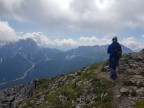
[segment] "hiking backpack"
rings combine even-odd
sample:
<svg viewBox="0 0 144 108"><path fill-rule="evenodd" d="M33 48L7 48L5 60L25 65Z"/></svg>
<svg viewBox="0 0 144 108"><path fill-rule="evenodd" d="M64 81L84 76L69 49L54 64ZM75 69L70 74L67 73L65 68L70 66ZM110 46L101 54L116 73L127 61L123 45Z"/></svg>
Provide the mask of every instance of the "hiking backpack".
<svg viewBox="0 0 144 108"><path fill-rule="evenodd" d="M120 58L122 56L122 52L121 45L118 43L117 42L114 46L114 54L115 56Z"/></svg>

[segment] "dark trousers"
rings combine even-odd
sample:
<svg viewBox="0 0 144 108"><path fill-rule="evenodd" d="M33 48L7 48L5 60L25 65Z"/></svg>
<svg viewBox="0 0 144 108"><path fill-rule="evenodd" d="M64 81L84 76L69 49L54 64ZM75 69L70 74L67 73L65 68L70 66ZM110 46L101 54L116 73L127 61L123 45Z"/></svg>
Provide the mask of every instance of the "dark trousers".
<svg viewBox="0 0 144 108"><path fill-rule="evenodd" d="M118 65L119 59L120 58L114 57L110 57L109 62L110 76L112 79L117 75L116 73L116 69Z"/></svg>

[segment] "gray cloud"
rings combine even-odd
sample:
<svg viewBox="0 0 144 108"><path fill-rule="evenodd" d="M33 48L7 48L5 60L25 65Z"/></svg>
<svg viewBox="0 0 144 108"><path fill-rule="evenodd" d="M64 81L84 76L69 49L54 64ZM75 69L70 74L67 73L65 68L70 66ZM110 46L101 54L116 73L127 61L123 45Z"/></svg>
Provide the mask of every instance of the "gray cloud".
<svg viewBox="0 0 144 108"><path fill-rule="evenodd" d="M18 39L18 37L17 37L15 32L14 29L9 26L8 22L4 21L6 22L0 21L0 41L17 41Z"/></svg>
<svg viewBox="0 0 144 108"><path fill-rule="evenodd" d="M63 1L57 0L10 0L12 1L6 0L1 0L0 3L0 16L7 16L16 20L21 21L26 21L36 23L49 29L60 29L58 28L71 29L81 30L94 31L113 32L119 30L123 28L143 28L144 26L144 12L143 7L144 1L142 0L89 0L61 0Z"/></svg>
<svg viewBox="0 0 144 108"><path fill-rule="evenodd" d="M134 37L128 37L130 38L125 38L122 42L122 44L134 50L135 51L139 51L139 50L144 48L143 42L141 42Z"/></svg>
<svg viewBox="0 0 144 108"><path fill-rule="evenodd" d="M111 42L112 37L114 36L113 34L109 35L99 38L97 36L83 37L82 36L75 39L71 38L59 39L60 38L54 39L49 39L48 36L41 32L37 32L27 33L20 32L16 33L16 31L10 26L9 26L8 22L0 21L0 41L7 41L9 42L18 41L19 39L23 39L32 38L38 45L43 46L54 47L61 48L66 46L68 48L66 49L74 48L80 46L86 46L99 45L103 45L110 44ZM123 38L123 41L119 42L126 46L136 51L138 51L144 47L143 43L144 42L139 40L134 37L130 37L128 38ZM143 38L143 35L142 36Z"/></svg>

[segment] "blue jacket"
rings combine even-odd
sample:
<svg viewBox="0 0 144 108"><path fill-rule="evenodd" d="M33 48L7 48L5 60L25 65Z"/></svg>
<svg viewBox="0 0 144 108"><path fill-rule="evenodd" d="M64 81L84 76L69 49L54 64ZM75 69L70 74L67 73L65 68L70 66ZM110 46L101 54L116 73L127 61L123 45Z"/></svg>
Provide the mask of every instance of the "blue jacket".
<svg viewBox="0 0 144 108"><path fill-rule="evenodd" d="M118 65L119 60L120 58L115 56L115 53L114 48L116 43L117 45L117 42L113 42L112 44L108 46L107 53L110 54L110 58L109 61L110 59L110 64L113 64L114 66Z"/></svg>
<svg viewBox="0 0 144 108"><path fill-rule="evenodd" d="M107 53L110 54L110 57L115 57L116 54L114 53L116 53L114 49L115 45L120 43L116 42L113 42L112 44L108 46L108 48Z"/></svg>

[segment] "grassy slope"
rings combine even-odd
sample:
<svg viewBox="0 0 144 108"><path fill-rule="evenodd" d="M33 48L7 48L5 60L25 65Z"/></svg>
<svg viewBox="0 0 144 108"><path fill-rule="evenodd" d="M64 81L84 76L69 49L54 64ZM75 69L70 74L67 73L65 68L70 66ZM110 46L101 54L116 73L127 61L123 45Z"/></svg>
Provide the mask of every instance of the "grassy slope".
<svg viewBox="0 0 144 108"><path fill-rule="evenodd" d="M83 103L82 107L87 108L111 108L113 107L112 103L113 97L111 87L112 89L112 82L111 82L106 79L98 77L98 75L99 67L102 66L103 63L97 63L92 65L87 69L76 72L71 73L73 74L69 74L65 75L50 79L41 79L39 83L40 83L39 87L38 88L32 96L24 100L19 103L22 107L22 108L26 108L29 106L39 108L72 108L81 103L82 104ZM38 101L41 100L43 101L41 103L36 105L37 101Z"/></svg>

